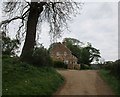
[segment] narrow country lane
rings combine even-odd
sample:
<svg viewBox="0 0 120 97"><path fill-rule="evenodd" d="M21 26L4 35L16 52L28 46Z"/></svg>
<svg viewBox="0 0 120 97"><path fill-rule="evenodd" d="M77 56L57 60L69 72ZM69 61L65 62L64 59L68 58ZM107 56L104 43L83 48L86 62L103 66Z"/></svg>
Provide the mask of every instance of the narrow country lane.
<svg viewBox="0 0 120 97"><path fill-rule="evenodd" d="M109 86L102 80L97 72L97 70L57 70L60 74L64 76L66 81L64 85L59 89L58 90L54 95L114 95L114 94Z"/></svg>

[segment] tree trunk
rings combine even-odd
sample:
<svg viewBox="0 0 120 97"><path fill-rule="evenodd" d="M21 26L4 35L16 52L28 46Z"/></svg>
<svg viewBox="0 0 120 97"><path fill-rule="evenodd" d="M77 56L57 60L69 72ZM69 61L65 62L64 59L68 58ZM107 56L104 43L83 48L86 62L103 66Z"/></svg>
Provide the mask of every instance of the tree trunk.
<svg viewBox="0 0 120 97"><path fill-rule="evenodd" d="M30 62L32 59L32 55L35 43L36 33L36 28L38 20L40 14L43 10L43 6L39 6L37 2L31 2L30 10L27 23L27 29L25 41L22 51L21 55L20 58L21 56L21 61Z"/></svg>

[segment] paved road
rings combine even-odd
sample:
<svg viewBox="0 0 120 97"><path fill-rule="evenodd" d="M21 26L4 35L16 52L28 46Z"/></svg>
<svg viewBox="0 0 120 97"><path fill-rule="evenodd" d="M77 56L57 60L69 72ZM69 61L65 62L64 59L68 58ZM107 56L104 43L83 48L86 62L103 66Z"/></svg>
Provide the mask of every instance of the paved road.
<svg viewBox="0 0 120 97"><path fill-rule="evenodd" d="M59 89L58 90L54 95L114 95L114 94L108 85L101 79L96 70L58 70L59 73L64 76L66 81L64 85Z"/></svg>

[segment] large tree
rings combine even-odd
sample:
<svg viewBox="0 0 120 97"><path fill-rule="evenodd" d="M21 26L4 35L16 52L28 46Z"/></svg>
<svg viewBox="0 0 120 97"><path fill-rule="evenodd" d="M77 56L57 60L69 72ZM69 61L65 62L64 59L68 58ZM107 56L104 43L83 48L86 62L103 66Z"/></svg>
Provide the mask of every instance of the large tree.
<svg viewBox="0 0 120 97"><path fill-rule="evenodd" d="M84 46L84 43L79 41L78 39L70 38L65 38L63 41L66 45L71 51L73 55L75 55L78 59L78 63L82 63L85 64L90 65L90 63L94 61L98 61L100 57L100 51L92 46L91 43L88 42L86 46Z"/></svg>
<svg viewBox="0 0 120 97"><path fill-rule="evenodd" d="M87 64L90 65L90 63L96 61L96 62L100 60L98 59L102 56L100 56L100 51L92 46L89 42L87 46L82 48L81 51L81 63Z"/></svg>
<svg viewBox="0 0 120 97"><path fill-rule="evenodd" d="M32 56L33 49L35 45L36 39L36 34L37 27L38 29L41 24L41 23L45 21L49 23L50 29L50 35L52 35L53 39L56 38L60 37L61 33L64 28L67 28L67 20L70 20L71 18L70 14L76 15L80 9L82 3L71 2L67 1L63 2L53 2L53 0L49 0L42 2L39 0L31 0L31 2L26 2L28 1L24 0L21 3L21 0L13 0L13 2L12 2L9 0L8 2L4 2L4 11L8 16L9 14L9 18L1 22L0 27L4 30L6 31L7 26L11 24L12 21L20 20L21 22L16 36L17 36L18 39L21 34L21 33L25 33L26 35L24 44L21 55L21 60L29 62L31 60ZM25 28L26 29L21 29L21 28Z"/></svg>

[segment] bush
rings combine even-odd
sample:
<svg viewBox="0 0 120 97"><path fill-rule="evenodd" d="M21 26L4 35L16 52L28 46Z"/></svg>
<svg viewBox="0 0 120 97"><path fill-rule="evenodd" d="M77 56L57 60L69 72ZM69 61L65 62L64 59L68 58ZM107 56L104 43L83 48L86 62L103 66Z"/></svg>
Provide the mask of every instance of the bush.
<svg viewBox="0 0 120 97"><path fill-rule="evenodd" d="M85 64L81 64L81 65L80 69L82 70L93 69L91 67Z"/></svg>
<svg viewBox="0 0 120 97"><path fill-rule="evenodd" d="M107 64L102 67L103 69L108 70L112 70L113 68L113 64L111 63L109 64Z"/></svg>
<svg viewBox="0 0 120 97"><path fill-rule="evenodd" d="M114 62L110 63L110 62L106 64L102 67L102 69L109 70L110 70L110 74L114 75L115 76L120 79L120 59L118 60L117 60Z"/></svg>
<svg viewBox="0 0 120 97"><path fill-rule="evenodd" d="M19 47L20 43L21 42L17 39L11 39L11 38L7 36L5 32L2 32L2 42L1 40L2 46L2 53L3 55L12 56L10 55L15 56L17 55L15 54L19 51L17 51Z"/></svg>
<svg viewBox="0 0 120 97"><path fill-rule="evenodd" d="M33 57L32 59L34 60L31 60L31 63L37 66L53 66L53 63L51 57L50 57L48 52L47 49L46 49L43 47L38 47L40 48L36 47L33 52L32 58Z"/></svg>
<svg viewBox="0 0 120 97"><path fill-rule="evenodd" d="M67 66L64 62L58 61L54 61L54 67L57 68L67 68Z"/></svg>
<svg viewBox="0 0 120 97"><path fill-rule="evenodd" d="M116 77L120 79L120 60L115 61L112 65L111 74L115 75Z"/></svg>
<svg viewBox="0 0 120 97"><path fill-rule="evenodd" d="M90 68L91 66L91 69L96 70L100 69L102 65L103 64L91 64Z"/></svg>

